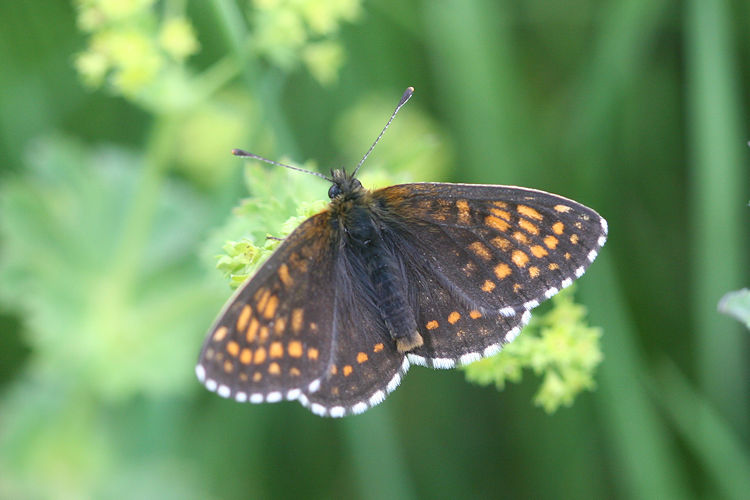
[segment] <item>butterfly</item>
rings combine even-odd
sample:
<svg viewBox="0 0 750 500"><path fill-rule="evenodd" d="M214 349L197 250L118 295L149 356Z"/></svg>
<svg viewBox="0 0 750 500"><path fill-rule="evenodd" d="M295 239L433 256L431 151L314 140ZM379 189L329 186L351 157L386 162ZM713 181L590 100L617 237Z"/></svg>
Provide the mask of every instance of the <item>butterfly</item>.
<svg viewBox="0 0 750 500"><path fill-rule="evenodd" d="M220 313L205 339L195 373L205 387L225 398L254 403L296 400L319 416L339 417L360 413L382 402L398 385L411 365L447 369L496 354L504 344L513 340L530 318L532 309L583 275L606 241L607 222L593 210L575 201L541 191L511 186L434 183L399 184L370 192L356 177L357 171L414 90L409 86L383 130L352 173L334 169L329 177L310 171L331 181L328 208L304 221L281 244L256 273L237 290ZM300 170L236 149L233 154Z"/></svg>

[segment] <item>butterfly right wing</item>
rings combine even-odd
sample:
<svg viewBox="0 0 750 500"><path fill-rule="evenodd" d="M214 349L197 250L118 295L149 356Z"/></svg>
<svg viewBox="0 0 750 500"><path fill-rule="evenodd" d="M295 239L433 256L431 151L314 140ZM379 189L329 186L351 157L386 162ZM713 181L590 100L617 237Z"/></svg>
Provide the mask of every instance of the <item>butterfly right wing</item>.
<svg viewBox="0 0 750 500"><path fill-rule="evenodd" d="M325 211L308 219L289 235L269 259L231 298L213 325L204 343L196 370L199 379L207 388L223 397L256 403L298 399L311 383L321 377L326 370L330 356L335 292L332 278L338 245L338 236L329 223L331 212Z"/></svg>
<svg viewBox="0 0 750 500"><path fill-rule="evenodd" d="M530 318L529 311L580 277L606 241L607 222L590 208L560 196L535 190L509 186L429 183L415 183L388 187L374 192L389 229L388 239L409 270L412 287L412 305L418 320L418 330L425 343L410 351L407 358L414 363L443 368L470 362L498 351L501 345L513 339Z"/></svg>

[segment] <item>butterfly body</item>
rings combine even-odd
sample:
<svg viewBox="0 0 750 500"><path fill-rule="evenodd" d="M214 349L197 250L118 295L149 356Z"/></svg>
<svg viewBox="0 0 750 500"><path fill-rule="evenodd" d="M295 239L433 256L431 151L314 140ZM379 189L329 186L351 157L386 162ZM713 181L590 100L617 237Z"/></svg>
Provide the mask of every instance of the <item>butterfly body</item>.
<svg viewBox="0 0 750 500"><path fill-rule="evenodd" d="M427 183L403 184L373 191L365 189L357 179L340 170L332 173L329 208L302 223L247 283L236 293L209 332L196 372L208 389L239 401L266 402L297 400L317 414L336 417L361 412L381 402L396 387L411 364L447 369L497 353L503 344L513 340L530 317L530 310L582 275L606 240L606 222L594 211L578 203L553 194L510 186Z"/></svg>
<svg viewBox="0 0 750 500"><path fill-rule="evenodd" d="M389 335L395 342L399 351L404 352L422 344L422 339L418 332L413 311L407 299L408 284L399 255L388 241L389 236L388 229L395 223L390 216L391 210L386 200L363 188L358 180L348 177L345 171L333 171L334 184L328 195L333 195L329 218L334 229L338 229L336 245L338 249L342 270L351 280L355 293L367 297L371 307L376 310Z"/></svg>

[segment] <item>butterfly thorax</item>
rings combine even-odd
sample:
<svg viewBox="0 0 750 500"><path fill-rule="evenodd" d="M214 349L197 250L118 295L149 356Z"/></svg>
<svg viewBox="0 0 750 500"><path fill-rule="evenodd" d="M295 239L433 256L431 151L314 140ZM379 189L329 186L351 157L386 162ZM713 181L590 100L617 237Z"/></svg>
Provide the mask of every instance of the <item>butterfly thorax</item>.
<svg viewBox="0 0 750 500"><path fill-rule="evenodd" d="M368 290L367 295L372 297L379 314L399 351L404 352L422 345L422 338L417 331L414 312L408 302L408 284L403 272L403 265L392 248L387 246L381 232L385 222L379 219L378 202L372 192L364 188L359 181L342 170L332 171L333 184L328 192L331 199L330 211L331 215L330 222L337 231L340 239L339 251L342 258L348 259L346 268L354 270L349 277Z"/></svg>

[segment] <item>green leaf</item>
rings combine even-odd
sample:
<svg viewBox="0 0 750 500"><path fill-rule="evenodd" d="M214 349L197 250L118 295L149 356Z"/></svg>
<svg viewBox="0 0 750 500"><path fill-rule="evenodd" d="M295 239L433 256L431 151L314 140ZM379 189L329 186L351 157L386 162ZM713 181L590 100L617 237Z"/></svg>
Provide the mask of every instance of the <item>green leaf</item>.
<svg viewBox="0 0 750 500"><path fill-rule="evenodd" d="M141 158L110 148L92 152L73 142L55 137L34 145L28 174L7 180L0 191L0 235L6 243L0 261L0 296L10 307L21 311L32 349L33 370L49 373L106 399L118 399L138 393L162 394L186 391L193 387L192 367L203 330L202 325L209 323L215 307L217 289L209 285L192 252L209 221L203 219L200 201L189 192L174 185L163 184L151 220L137 222L146 226L145 242L126 241L124 233L135 214L143 214L134 204L143 180L139 174L145 167Z"/></svg>

